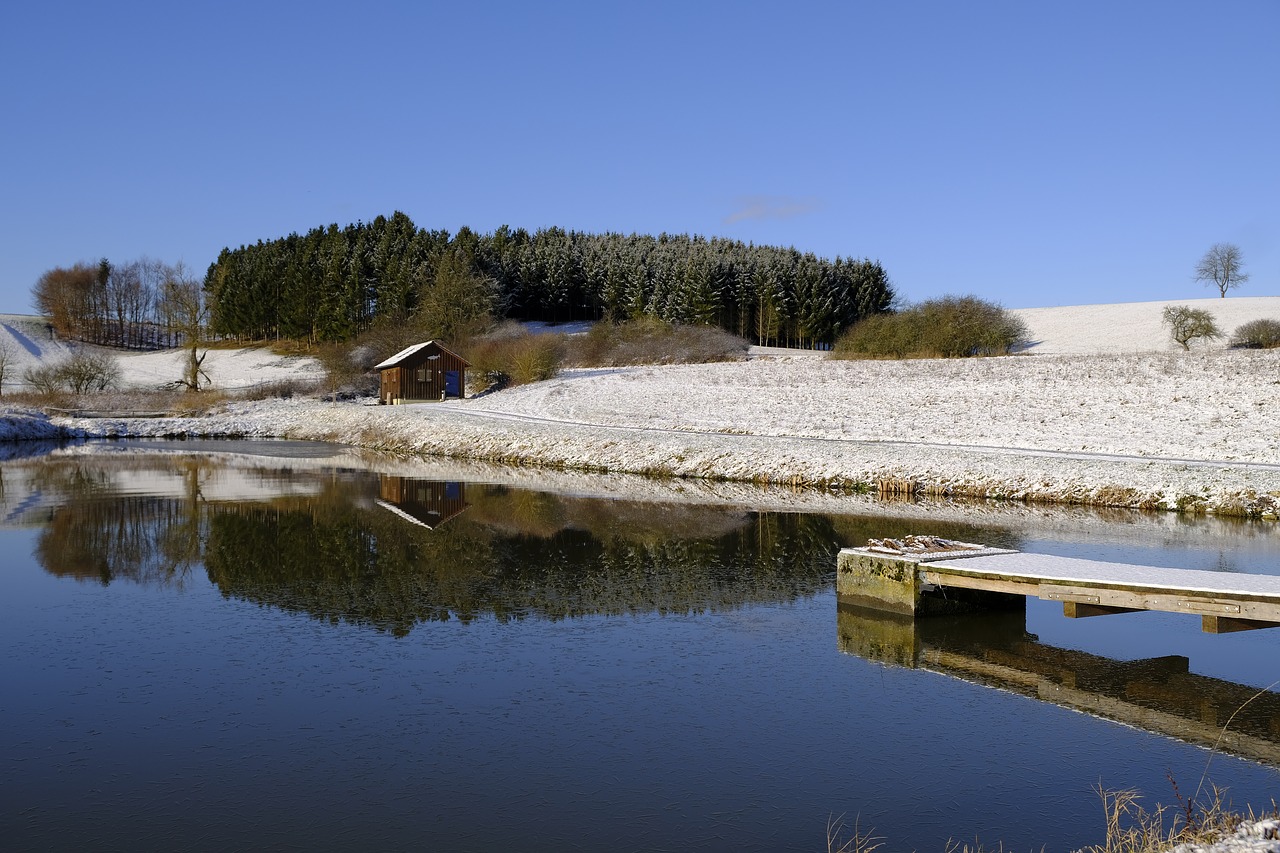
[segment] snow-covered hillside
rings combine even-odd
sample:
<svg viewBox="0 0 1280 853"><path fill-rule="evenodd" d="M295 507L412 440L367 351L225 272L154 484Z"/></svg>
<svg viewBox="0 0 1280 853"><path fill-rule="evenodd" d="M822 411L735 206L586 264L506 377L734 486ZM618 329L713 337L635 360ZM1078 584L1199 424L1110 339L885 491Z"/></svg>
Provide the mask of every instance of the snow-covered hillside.
<svg viewBox="0 0 1280 853"><path fill-rule="evenodd" d="M1220 298L1023 309L1011 311L1025 322L1030 332L1031 345L1026 352L1034 354L1101 354L1163 351L1180 348L1172 340L1162 318L1163 309L1170 305L1186 305L1208 311L1226 336L1248 321L1264 318L1280 320L1280 297L1270 296ZM1207 344L1197 341L1196 348L1224 348L1228 342L1224 339Z"/></svg>
<svg viewBox="0 0 1280 853"><path fill-rule="evenodd" d="M4 378L4 390L20 390L24 385L22 377L27 368L40 363L53 363L69 357L79 348L109 353L118 363L120 370L119 384L126 388L158 388L181 378L184 352L176 350L137 352L106 349L61 341L54 336L51 327L41 318L28 315L0 315L0 347L5 347L9 356ZM260 347L256 348L209 350L203 365L214 388L235 389L292 378L315 379L324 375L315 359L300 357L282 357Z"/></svg>

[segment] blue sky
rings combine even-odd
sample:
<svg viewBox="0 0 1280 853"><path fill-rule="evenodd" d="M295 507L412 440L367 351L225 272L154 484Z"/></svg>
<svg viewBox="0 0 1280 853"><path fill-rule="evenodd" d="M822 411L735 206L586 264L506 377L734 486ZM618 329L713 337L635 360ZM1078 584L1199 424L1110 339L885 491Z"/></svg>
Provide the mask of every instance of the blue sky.
<svg viewBox="0 0 1280 853"><path fill-rule="evenodd" d="M204 270L221 248L403 210L422 228L563 227L587 231L697 233L881 261L905 300L971 292L1013 308L1216 296L1191 278L1195 262L1215 241L1239 244L1252 279L1236 294L1280 296L1280 2L800 2L488 3L6 3L0 14L0 311L28 312L30 287L45 269L84 260L154 257Z"/></svg>

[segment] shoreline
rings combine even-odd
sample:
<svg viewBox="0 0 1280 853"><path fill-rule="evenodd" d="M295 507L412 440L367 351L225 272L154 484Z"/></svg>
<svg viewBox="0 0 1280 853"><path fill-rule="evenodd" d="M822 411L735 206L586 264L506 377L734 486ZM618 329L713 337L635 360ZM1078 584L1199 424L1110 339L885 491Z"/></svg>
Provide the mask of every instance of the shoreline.
<svg viewBox="0 0 1280 853"><path fill-rule="evenodd" d="M1276 520L1280 515L1279 351L1215 350L1113 355L1016 356L976 359L899 361L833 361L809 355L762 357L743 362L567 370L554 379L463 400L396 406L294 399L226 403L200 417L82 417L0 412L0 438L245 437L329 441L403 456L440 457L558 470L760 484L905 497L988 499L1029 503L1148 509Z"/></svg>

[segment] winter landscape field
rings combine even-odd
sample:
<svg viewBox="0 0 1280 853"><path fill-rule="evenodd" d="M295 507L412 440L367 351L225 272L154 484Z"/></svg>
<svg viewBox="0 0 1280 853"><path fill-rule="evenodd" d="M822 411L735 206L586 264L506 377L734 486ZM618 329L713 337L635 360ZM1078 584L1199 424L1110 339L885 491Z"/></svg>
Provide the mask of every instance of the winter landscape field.
<svg viewBox="0 0 1280 853"><path fill-rule="evenodd" d="M1194 342L1189 352L1172 342L1160 318L1165 302L1016 310L1030 331L1030 346L1015 356L958 360L834 361L812 351L756 350L747 362L570 370L551 380L445 403L392 406L295 398L226 403L197 418L74 418L11 410L5 420L5 436L221 435L323 439L410 454L446 455L561 468L863 489L887 483L925 494L1152 507L1274 517L1280 502L1280 438L1274 417L1280 352L1229 349L1224 341ZM229 390L291 378L318 379L323 374L315 360L256 349L212 349L205 364L215 388ZM51 340L38 319L12 315L0 319L15 356L8 377L20 376L25 365L66 355L68 345ZM155 389L180 375L178 352L118 354L122 386ZM1280 317L1280 296L1193 300L1192 306L1208 309L1225 332L1259 317Z"/></svg>

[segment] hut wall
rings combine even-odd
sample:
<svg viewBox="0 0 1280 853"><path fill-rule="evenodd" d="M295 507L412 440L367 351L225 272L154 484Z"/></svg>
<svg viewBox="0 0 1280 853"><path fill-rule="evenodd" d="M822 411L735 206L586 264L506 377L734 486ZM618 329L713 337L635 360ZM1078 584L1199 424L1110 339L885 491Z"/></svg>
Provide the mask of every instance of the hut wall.
<svg viewBox="0 0 1280 853"><path fill-rule="evenodd" d="M381 381L381 397L384 402L392 402L398 399L406 401L433 401L443 399L446 395L451 398L459 398L465 396L465 362L450 352L428 347L396 367L383 369Z"/></svg>

